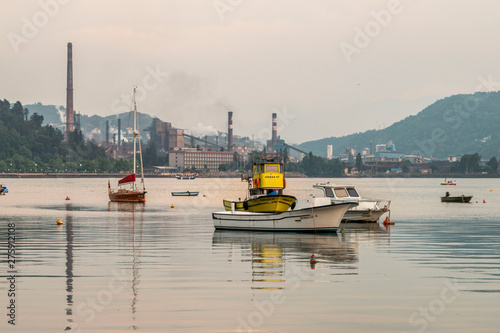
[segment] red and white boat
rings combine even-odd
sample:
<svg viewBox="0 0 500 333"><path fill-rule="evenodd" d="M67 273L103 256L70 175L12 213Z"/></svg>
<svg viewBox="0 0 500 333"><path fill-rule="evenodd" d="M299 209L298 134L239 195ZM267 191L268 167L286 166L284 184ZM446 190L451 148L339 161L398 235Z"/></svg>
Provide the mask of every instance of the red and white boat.
<svg viewBox="0 0 500 333"><path fill-rule="evenodd" d="M135 98L136 94L136 90L134 87L134 120L133 143L133 173L119 180L117 189L111 189L110 183L108 179L108 190L109 200L112 202L145 202L145 196L146 192L144 182L144 177L140 136L138 128L138 120L136 102ZM137 153L136 142L138 141L140 161L141 177L142 189L136 185L136 157Z"/></svg>

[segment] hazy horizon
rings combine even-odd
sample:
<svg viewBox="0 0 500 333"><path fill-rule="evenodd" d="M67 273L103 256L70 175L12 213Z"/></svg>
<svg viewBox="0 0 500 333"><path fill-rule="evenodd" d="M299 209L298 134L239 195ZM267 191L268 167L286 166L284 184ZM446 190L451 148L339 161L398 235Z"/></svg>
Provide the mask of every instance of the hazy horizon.
<svg viewBox="0 0 500 333"><path fill-rule="evenodd" d="M476 3L446 0L437 3L429 1L320 1L316 3L276 1L272 2L232 0L198 1L153 1L142 4L130 1L95 1L43 0L18 2L2 1L2 43L0 58L3 64L0 98L25 104L40 103L65 106L67 42L73 43L74 100L75 110L83 114L106 116L122 112L129 108L132 87L139 86L139 111L172 123L175 127L190 129L207 127L225 131L228 111L234 111L234 134L244 136L265 136L269 134L272 112L278 113L278 133L290 144L384 128L406 117L417 113L438 99L455 94L499 90L500 73L495 59L500 47L494 42L500 23L496 18L500 4L490 1Z"/></svg>

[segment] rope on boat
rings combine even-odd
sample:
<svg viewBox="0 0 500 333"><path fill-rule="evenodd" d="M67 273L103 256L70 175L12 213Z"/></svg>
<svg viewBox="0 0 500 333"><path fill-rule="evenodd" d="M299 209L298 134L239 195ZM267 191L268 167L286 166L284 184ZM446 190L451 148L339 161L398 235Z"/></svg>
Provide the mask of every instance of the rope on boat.
<svg viewBox="0 0 500 333"><path fill-rule="evenodd" d="M314 209L314 205L312 202L312 208L311 212L312 210L313 220L314 231L315 233L317 232L315 222Z"/></svg>

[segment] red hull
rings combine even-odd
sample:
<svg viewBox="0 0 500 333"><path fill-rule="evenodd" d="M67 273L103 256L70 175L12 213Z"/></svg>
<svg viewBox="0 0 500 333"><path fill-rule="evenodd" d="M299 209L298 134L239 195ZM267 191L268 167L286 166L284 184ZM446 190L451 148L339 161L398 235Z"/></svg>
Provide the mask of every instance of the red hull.
<svg viewBox="0 0 500 333"><path fill-rule="evenodd" d="M110 190L109 193L109 200L112 202L146 202L145 197L146 191L140 190L126 190L120 189L114 192Z"/></svg>

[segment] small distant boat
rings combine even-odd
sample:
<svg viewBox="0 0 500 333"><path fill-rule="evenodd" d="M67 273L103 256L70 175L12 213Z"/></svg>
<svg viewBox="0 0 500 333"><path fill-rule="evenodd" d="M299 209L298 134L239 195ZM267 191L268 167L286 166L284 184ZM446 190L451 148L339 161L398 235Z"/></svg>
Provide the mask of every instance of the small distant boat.
<svg viewBox="0 0 500 333"><path fill-rule="evenodd" d="M443 183L439 184L441 185L450 186L454 186L456 185L456 181L448 180L447 182L446 178Z"/></svg>
<svg viewBox="0 0 500 333"><path fill-rule="evenodd" d="M473 196L464 196L463 194L460 196L450 196L449 192L446 192L446 195L443 197L441 197L441 202L452 202L465 203L469 203L471 200Z"/></svg>
<svg viewBox="0 0 500 333"><path fill-rule="evenodd" d="M198 196L199 192L198 191L192 192L194 191L185 191L181 192L171 192L172 196Z"/></svg>
<svg viewBox="0 0 500 333"><path fill-rule="evenodd" d="M193 176L176 176L176 178L180 180L195 179L196 177L196 175L191 175Z"/></svg>
<svg viewBox="0 0 500 333"><path fill-rule="evenodd" d="M0 194L4 195L4 194L8 193L8 191L7 187L3 186L5 185L0 184Z"/></svg>
<svg viewBox="0 0 500 333"><path fill-rule="evenodd" d="M108 179L108 190L109 200L112 202L145 202L145 197L146 193L144 182L144 176L140 135L138 128L138 119L136 103L136 90L134 87L134 98L133 102L134 110L134 119L133 142L133 173L123 178L118 181L119 189L111 189L110 183ZM136 142L138 141L140 160L141 176L142 190L136 186L136 159L137 151ZM129 188L124 188L120 186L130 184Z"/></svg>

